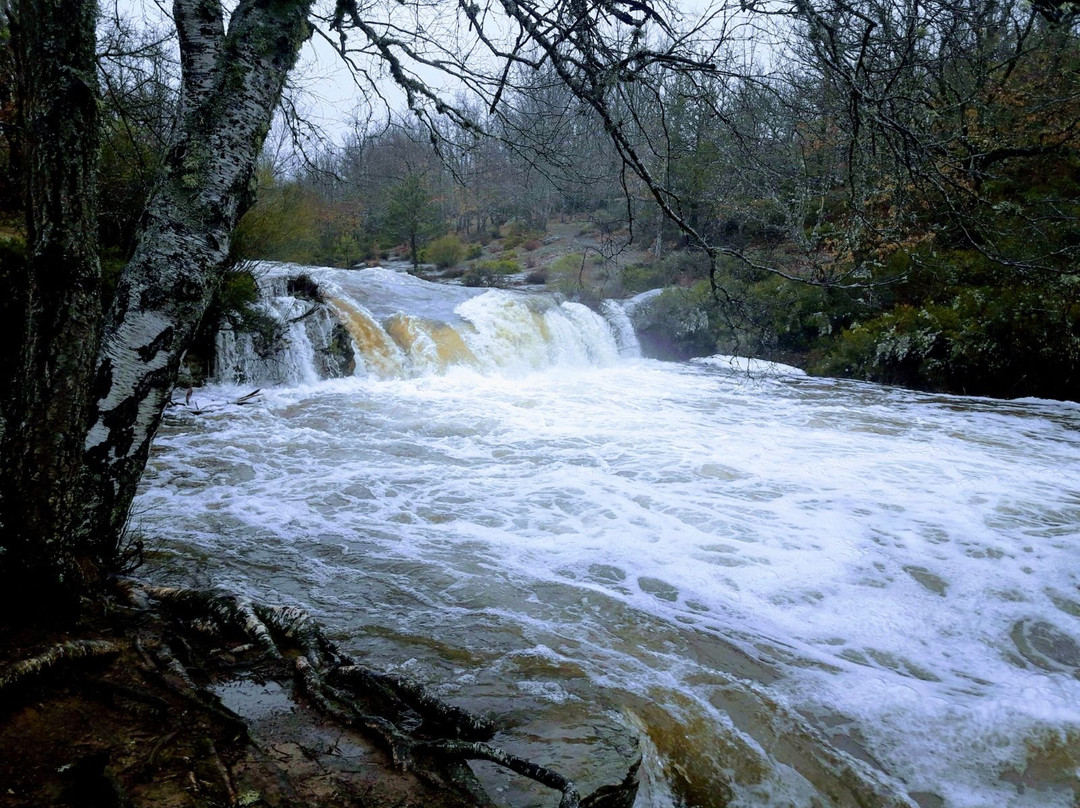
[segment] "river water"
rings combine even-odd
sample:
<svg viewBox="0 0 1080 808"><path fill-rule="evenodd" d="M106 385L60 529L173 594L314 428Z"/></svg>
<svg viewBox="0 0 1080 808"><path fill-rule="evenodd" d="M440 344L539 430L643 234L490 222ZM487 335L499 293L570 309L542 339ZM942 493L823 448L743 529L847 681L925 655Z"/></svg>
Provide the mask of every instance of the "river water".
<svg viewBox="0 0 1080 808"><path fill-rule="evenodd" d="M302 603L358 657L438 684L445 697L504 716L543 711L553 723L595 710L640 732L648 760L639 806L801 805L1074 806L1080 787L1080 405L1042 401L996 401L924 394L853 382L809 378L794 369L715 358L681 365L640 359L615 306L603 318L581 307L501 292L438 286L388 272L312 271L352 335L359 355L356 376L321 382L301 354L313 350L298 333L279 383L243 405L232 403L256 385L221 384L196 391L192 407L174 407L160 433L136 508L138 524L155 539L154 574L165 580L227 585L270 601ZM229 343L227 378L239 377L243 345ZM303 305L278 293L276 307Z"/></svg>

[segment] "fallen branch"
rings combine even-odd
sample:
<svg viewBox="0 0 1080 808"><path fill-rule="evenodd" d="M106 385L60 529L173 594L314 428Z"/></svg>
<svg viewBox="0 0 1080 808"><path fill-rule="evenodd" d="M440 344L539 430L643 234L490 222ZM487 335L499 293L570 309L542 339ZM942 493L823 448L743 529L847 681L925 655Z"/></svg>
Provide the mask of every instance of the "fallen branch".
<svg viewBox="0 0 1080 808"><path fill-rule="evenodd" d="M253 402L261 395L261 387L232 401L221 401L202 407L193 399L194 389L190 387L186 390L183 402L171 398L166 405L167 408L174 408L182 405L195 414L201 414L218 410L230 404L235 405L243 405Z"/></svg>

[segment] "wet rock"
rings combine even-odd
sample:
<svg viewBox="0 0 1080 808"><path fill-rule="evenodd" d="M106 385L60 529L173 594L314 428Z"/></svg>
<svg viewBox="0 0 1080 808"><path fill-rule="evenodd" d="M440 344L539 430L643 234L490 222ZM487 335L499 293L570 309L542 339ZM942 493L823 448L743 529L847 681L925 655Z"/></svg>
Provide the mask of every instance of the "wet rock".
<svg viewBox="0 0 1080 808"><path fill-rule="evenodd" d="M660 579L649 577L639 577L638 584L641 590L654 596L659 599L671 602L677 602L679 595L678 589L667 582Z"/></svg>
<svg viewBox="0 0 1080 808"><path fill-rule="evenodd" d="M1080 673L1080 643L1049 622L1026 619L1017 622L1010 633L1013 642L1023 658L1040 668L1050 671Z"/></svg>
<svg viewBox="0 0 1080 808"><path fill-rule="evenodd" d="M610 564L592 564L589 568L589 578L600 583L620 583L626 579L626 573L621 569Z"/></svg>
<svg viewBox="0 0 1080 808"><path fill-rule="evenodd" d="M354 373L356 367L355 356L351 337L345 326L339 322L335 322L328 336L323 344L315 346L315 364L321 376L325 378L340 378L350 376Z"/></svg>
<svg viewBox="0 0 1080 808"><path fill-rule="evenodd" d="M909 566L905 566L904 569L912 578L927 590L943 597L946 595L948 585L943 579L921 567Z"/></svg>

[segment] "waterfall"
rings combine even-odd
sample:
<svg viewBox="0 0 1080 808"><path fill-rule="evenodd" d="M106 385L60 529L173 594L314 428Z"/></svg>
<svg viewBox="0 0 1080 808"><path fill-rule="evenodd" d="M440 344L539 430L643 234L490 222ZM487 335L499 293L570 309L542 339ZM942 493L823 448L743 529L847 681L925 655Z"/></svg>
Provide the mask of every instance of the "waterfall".
<svg viewBox="0 0 1080 808"><path fill-rule="evenodd" d="M608 300L603 302L602 307L603 312L614 331L616 343L618 347L620 355L633 357L640 356L640 346L625 303L630 301L620 302Z"/></svg>
<svg viewBox="0 0 1080 808"><path fill-rule="evenodd" d="M606 301L600 314L578 303L561 301L549 295L497 289L479 289L433 283L382 268L347 270L261 263L259 314L273 333L245 333L224 326L217 340L217 381L258 384L309 384L323 378L352 374L385 378L411 377L444 372L451 366L471 367L486 373L522 373L554 366L603 366L640 354L629 318L618 304ZM289 279L303 273L312 278L319 287L321 302L302 299L290 293ZM340 349L334 338L346 332L351 343L351 362L329 361Z"/></svg>
<svg viewBox="0 0 1080 808"><path fill-rule="evenodd" d="M319 374L315 367L312 335L309 330L314 331L317 338L328 332L330 324L321 312L316 311L313 316L303 316L311 305L290 296L282 296L260 301L255 310L265 317L266 326L272 329L271 333L239 331L226 323L218 333L216 344L216 375L219 381L235 383L266 383L287 384L310 383L318 380Z"/></svg>

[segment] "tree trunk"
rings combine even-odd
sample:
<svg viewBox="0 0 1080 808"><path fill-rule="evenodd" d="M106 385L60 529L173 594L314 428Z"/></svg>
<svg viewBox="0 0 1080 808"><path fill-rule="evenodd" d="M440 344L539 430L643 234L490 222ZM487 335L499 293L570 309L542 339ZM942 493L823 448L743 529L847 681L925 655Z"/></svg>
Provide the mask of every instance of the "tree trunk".
<svg viewBox="0 0 1080 808"><path fill-rule="evenodd" d="M134 257L122 275L106 325L94 383L94 417L85 444L85 511L80 533L103 557L115 555L149 452L183 356L210 301L227 260L232 230L249 203L254 168L287 76L310 32L307 20L312 0L241 0L225 32L220 2L216 0L175 0L174 16L180 37L183 73L182 117L178 135L168 155L163 179L145 214Z"/></svg>
<svg viewBox="0 0 1080 808"><path fill-rule="evenodd" d="M95 46L96 3L89 0L16 0L9 6L13 50L16 60L19 136L24 166L24 197L27 226L26 262L6 292L16 301L9 310L21 314L19 354L8 366L10 374L2 400L5 427L0 443L0 577L5 587L37 592L37 602L49 603L46 591L78 589L85 567L83 549L74 538L79 498L75 487L89 416L89 392L98 345L101 315L97 225L96 169L98 146Z"/></svg>

